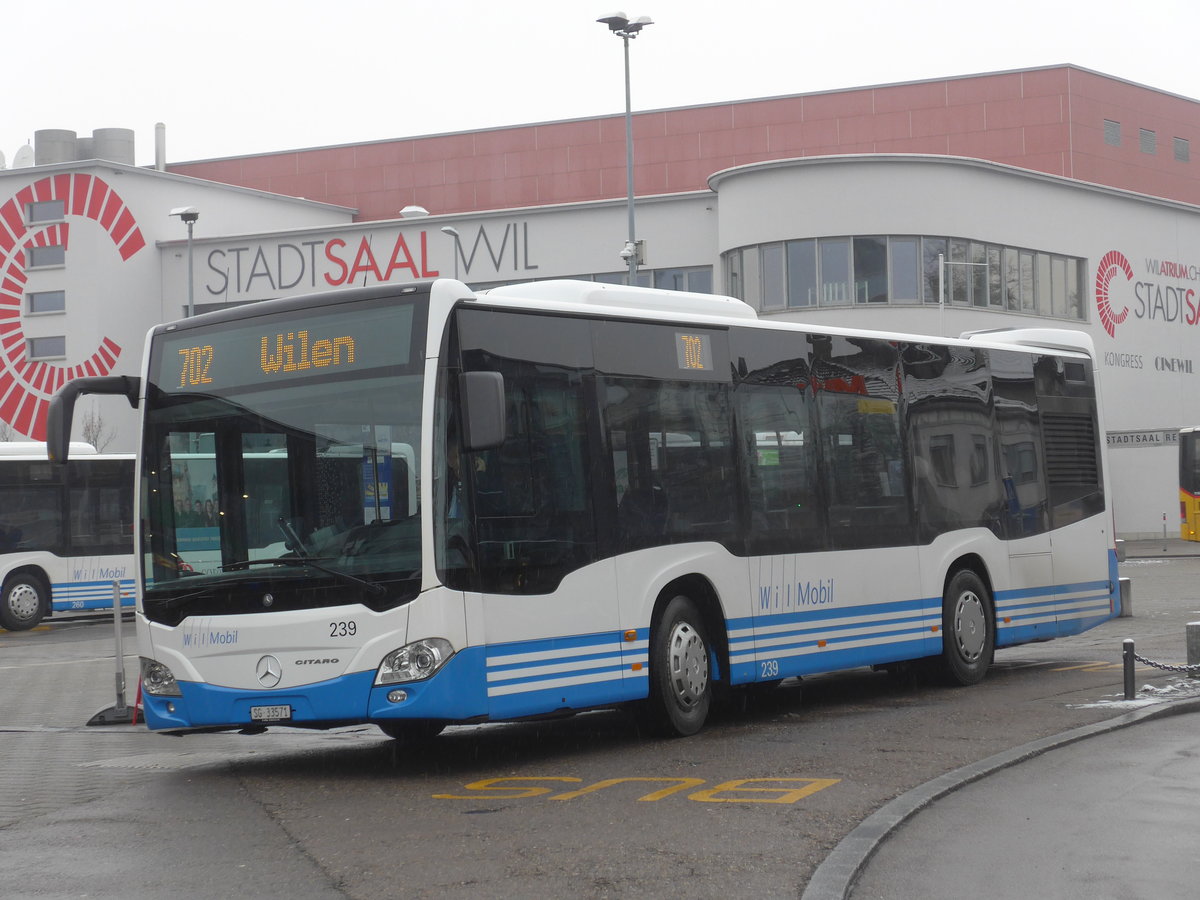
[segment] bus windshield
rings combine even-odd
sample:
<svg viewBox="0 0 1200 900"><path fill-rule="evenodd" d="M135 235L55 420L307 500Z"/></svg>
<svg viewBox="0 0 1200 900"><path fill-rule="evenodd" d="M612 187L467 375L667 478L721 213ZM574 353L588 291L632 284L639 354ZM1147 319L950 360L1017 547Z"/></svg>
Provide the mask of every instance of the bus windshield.
<svg viewBox="0 0 1200 900"><path fill-rule="evenodd" d="M142 544L147 618L169 624L194 615L266 612L361 603L377 610L398 605L416 596L421 574L418 488L422 385L423 307L392 299L278 312L157 333L152 340L146 400L142 480Z"/></svg>

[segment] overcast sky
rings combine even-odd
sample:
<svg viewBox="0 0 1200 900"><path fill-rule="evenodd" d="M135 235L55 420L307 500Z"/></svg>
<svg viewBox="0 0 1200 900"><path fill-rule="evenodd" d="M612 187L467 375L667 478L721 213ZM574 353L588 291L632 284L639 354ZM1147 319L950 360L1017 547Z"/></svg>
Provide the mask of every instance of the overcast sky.
<svg viewBox="0 0 1200 900"><path fill-rule="evenodd" d="M56 3L4 0L0 12L8 100L0 117L0 149L11 167L15 151L42 128L67 129L89 137L95 128L120 127L136 131L136 163L153 163L155 122L166 123L168 161L175 162L624 112L624 81L621 42L594 19L620 9L601 0L319 0L154 0L60 0ZM654 21L631 46L634 110L651 109L1069 63L1193 98L1200 98L1200 1L1140 0L1136 3L1012 0L1002 2L845 0L645 0L645 7L625 7L629 16L649 15Z"/></svg>

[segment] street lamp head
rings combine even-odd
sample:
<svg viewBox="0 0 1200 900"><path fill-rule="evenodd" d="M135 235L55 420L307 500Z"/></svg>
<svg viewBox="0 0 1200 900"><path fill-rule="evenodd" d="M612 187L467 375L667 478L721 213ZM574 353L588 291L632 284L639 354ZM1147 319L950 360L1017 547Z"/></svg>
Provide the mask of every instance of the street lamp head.
<svg viewBox="0 0 1200 900"><path fill-rule="evenodd" d="M631 19L623 12L616 12L595 20L606 25L610 31L623 38L634 38L646 26L654 23L648 16L640 16L635 19Z"/></svg>
<svg viewBox="0 0 1200 900"><path fill-rule="evenodd" d="M460 236L458 231L454 227L450 226L443 226L439 229L444 233L451 236L457 240Z"/></svg>
<svg viewBox="0 0 1200 900"><path fill-rule="evenodd" d="M189 206L175 208L170 211L169 216L178 216L185 224L191 224L197 221L199 217L199 211L194 207Z"/></svg>

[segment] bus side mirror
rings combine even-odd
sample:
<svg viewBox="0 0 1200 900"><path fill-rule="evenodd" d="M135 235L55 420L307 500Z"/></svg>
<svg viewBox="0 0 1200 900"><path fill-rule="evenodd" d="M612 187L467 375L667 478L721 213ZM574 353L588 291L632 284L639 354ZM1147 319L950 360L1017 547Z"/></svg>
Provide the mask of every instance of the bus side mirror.
<svg viewBox="0 0 1200 900"><path fill-rule="evenodd" d="M462 408L462 420L464 424L463 445L466 451L479 451L499 447L506 440L506 409L503 374L499 372L476 371L460 373L459 378L459 395Z"/></svg>
<svg viewBox="0 0 1200 900"><path fill-rule="evenodd" d="M68 452L75 402L80 394L104 394L125 396L133 409L137 408L140 389L140 378L131 376L94 376L74 379L68 382L52 397L47 414L47 431L46 438L48 458L52 462L64 464L68 461Z"/></svg>

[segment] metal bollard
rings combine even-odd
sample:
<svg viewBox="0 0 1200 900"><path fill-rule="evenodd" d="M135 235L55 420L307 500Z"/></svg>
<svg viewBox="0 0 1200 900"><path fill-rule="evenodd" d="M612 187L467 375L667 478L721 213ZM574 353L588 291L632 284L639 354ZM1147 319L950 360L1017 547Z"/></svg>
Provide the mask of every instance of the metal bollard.
<svg viewBox="0 0 1200 900"><path fill-rule="evenodd" d="M1124 693L1124 699L1127 701L1135 699L1136 695L1135 682L1135 652L1133 639L1124 639L1123 644Z"/></svg>
<svg viewBox="0 0 1200 900"><path fill-rule="evenodd" d="M115 674L116 704L113 711L119 716L125 715L127 707L125 697L126 684L125 680L122 625L122 608L119 580L112 581L115 637L115 647L116 667Z"/></svg>
<svg viewBox="0 0 1200 900"><path fill-rule="evenodd" d="M1191 622L1186 624L1187 663L1189 667L1200 665L1200 622ZM1190 670L1187 675L1192 678L1200 678L1200 673L1196 670Z"/></svg>

